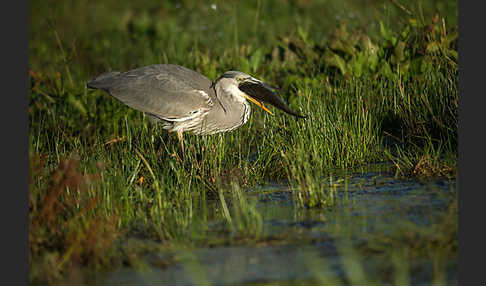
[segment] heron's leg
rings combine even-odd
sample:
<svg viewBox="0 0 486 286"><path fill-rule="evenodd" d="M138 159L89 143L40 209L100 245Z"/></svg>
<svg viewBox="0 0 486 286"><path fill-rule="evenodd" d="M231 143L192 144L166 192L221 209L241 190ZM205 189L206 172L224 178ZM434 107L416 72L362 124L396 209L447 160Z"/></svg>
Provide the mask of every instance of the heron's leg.
<svg viewBox="0 0 486 286"><path fill-rule="evenodd" d="M183 137L183 133L180 129L179 131L178 129L177 134L181 147L182 153L182 157L184 157L184 148Z"/></svg>

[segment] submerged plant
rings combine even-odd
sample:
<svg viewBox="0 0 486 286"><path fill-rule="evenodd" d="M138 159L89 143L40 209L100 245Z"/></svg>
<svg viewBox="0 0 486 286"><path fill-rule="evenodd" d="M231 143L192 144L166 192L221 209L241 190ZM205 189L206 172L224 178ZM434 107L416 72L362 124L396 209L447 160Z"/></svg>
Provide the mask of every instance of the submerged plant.
<svg viewBox="0 0 486 286"><path fill-rule="evenodd" d="M262 234L262 218L255 206L256 201L250 201L245 193L240 188L237 184L233 183L231 187L231 191L232 195L230 203L232 204L228 204L222 189L219 190L219 197L223 216L232 235L237 238L243 239L247 237L254 239L258 239Z"/></svg>

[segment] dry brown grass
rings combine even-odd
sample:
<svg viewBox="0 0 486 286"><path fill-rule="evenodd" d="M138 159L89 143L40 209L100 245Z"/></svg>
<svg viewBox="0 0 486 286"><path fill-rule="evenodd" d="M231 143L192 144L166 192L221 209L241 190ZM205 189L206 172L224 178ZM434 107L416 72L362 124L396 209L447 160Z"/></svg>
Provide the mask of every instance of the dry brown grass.
<svg viewBox="0 0 486 286"><path fill-rule="evenodd" d="M31 269L37 269L31 272L30 282L53 284L61 278L63 273L74 273L76 268L82 265L96 268L108 261L110 248L120 232L118 225L119 217L116 212L109 213L101 210L100 205L101 196L96 192L96 183L100 178L99 174L84 174L78 171L79 159L75 158L63 158L55 169L49 172L45 166L46 158L36 153L31 161L30 176L29 213L29 254Z"/></svg>

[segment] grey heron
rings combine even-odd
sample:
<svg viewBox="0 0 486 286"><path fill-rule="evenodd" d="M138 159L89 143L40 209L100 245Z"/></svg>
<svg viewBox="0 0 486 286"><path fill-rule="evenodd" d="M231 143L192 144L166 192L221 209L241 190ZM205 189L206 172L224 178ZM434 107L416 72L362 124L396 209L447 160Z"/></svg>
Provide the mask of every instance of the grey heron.
<svg viewBox="0 0 486 286"><path fill-rule="evenodd" d="M248 121L251 109L247 99L263 109L273 115L271 111L262 104L267 102L289 114L301 118L306 117L291 110L285 103L267 84L245 73L237 71L227 71L213 82L202 74L182 66L171 64L155 64L123 72L108 72L100 75L88 81L87 87L106 91L112 96L130 107L143 112L153 121L161 123L164 129L177 132L181 147L184 153L183 132L191 132L198 135L212 134L234 130Z"/></svg>

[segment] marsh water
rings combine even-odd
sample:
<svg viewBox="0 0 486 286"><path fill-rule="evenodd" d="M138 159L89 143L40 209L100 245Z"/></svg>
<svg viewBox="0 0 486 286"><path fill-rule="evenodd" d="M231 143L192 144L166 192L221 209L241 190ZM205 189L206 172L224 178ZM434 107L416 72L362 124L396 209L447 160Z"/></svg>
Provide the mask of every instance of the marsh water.
<svg viewBox="0 0 486 286"><path fill-rule="evenodd" d="M332 184L338 199L333 207L308 209L297 206L295 195L286 185L271 183L244 191L261 217L261 239L248 243L242 242L149 253L142 258L146 264L138 269L123 267L107 275L103 280L103 285L250 285L278 282L282 285L293 285L298 282L313 282L338 281L345 284L367 277L381 277L378 281L396 281L395 268L383 256L382 248L392 248L387 251L412 251L401 247L400 242L393 241L393 237L407 237L406 233L419 230L425 234L431 225L441 219L454 199L455 181L441 180L422 182L415 180L399 180L388 174L380 172L370 172L335 178ZM415 260L399 261L398 267L406 267L411 285L428 285L432 281L434 269L433 258L419 257ZM457 284L457 260L451 259L446 263L447 275L443 280L449 284ZM227 223L221 219L210 222L215 229ZM412 235L407 243L416 239Z"/></svg>

